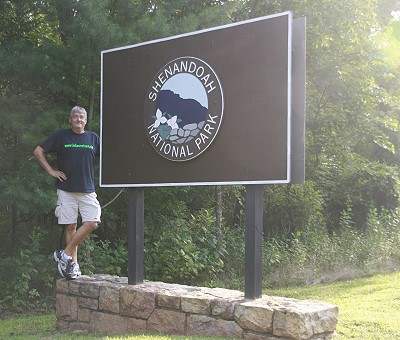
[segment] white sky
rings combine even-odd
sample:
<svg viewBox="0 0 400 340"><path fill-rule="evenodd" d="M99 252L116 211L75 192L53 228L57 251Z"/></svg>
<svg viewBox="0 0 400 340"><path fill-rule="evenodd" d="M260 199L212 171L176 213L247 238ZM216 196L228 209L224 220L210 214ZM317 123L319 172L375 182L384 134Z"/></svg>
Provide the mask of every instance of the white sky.
<svg viewBox="0 0 400 340"><path fill-rule="evenodd" d="M186 73L180 73L168 79L163 86L161 90L172 90L175 94L179 94L181 98L186 99L194 99L198 101L202 106L208 109L208 100L206 92L200 80L196 77L190 74Z"/></svg>

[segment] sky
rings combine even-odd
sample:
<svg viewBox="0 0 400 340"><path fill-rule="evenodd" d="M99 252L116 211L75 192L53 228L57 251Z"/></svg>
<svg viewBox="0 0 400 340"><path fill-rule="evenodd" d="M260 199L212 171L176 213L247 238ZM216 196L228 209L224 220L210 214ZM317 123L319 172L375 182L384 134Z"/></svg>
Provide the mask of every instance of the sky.
<svg viewBox="0 0 400 340"><path fill-rule="evenodd" d="M208 108L208 100L206 92L203 85L199 79L192 75L187 73L180 73L168 79L167 82L163 85L162 90L172 90L175 94L179 94L181 98L186 99L194 99L198 101L203 107Z"/></svg>

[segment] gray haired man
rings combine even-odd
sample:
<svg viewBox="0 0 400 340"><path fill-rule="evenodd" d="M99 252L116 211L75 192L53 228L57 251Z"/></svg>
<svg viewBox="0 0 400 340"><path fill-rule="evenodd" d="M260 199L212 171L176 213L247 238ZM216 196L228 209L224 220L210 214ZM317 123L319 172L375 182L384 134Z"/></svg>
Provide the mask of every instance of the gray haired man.
<svg viewBox="0 0 400 340"><path fill-rule="evenodd" d="M60 274L69 279L74 279L81 274L77 257L78 246L91 232L97 228L101 215L101 208L95 192L94 175L94 160L99 153L100 143L100 138L95 132L85 130L87 115L85 108L74 106L71 111L69 121L71 128L57 130L35 148L34 153L39 163L47 173L56 179L58 201L55 213L58 218L58 224L66 226L66 249L54 251L54 255ZM54 168L47 162L46 153L55 153L57 157L57 169ZM82 226L77 229L78 213L82 218Z"/></svg>

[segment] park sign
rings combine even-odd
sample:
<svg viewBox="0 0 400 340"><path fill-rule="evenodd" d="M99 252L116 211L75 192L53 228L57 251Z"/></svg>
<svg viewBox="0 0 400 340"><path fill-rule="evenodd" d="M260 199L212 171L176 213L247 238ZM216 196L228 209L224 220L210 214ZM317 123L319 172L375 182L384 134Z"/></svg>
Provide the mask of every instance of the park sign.
<svg viewBox="0 0 400 340"><path fill-rule="evenodd" d="M144 119L144 129L151 145L159 155L173 161L186 161L196 157L206 150L216 136L223 117L223 95L221 85L215 71L205 62L195 57L182 57L173 60L161 68L151 83L145 100Z"/></svg>
<svg viewBox="0 0 400 340"><path fill-rule="evenodd" d="M305 20L293 20L290 12L278 14L109 50L102 51L101 94L101 134L100 185L106 187L139 187L193 185L300 183L304 180L304 122Z"/></svg>

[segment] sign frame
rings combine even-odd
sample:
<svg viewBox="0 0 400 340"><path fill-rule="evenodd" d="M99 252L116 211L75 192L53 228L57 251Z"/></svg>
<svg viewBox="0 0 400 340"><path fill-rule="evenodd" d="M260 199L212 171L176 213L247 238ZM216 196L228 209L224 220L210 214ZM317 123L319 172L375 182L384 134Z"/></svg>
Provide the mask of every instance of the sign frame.
<svg viewBox="0 0 400 340"><path fill-rule="evenodd" d="M154 40L108 50L101 52L101 99L100 108L101 114L100 118L101 124L100 136L102 141L100 149L100 187L152 187L212 185L237 185L260 184L287 184L292 182L293 173L295 173L294 168L300 169L300 173L303 172L304 164L293 164L293 158L298 163L294 157L292 150L294 145L292 138L293 131L292 116L292 92L294 92L294 85L298 88L301 87L305 88L305 84L293 84L292 81L292 72L293 64L292 55L293 43L292 39L293 21L291 12L285 12L243 21L197 31ZM104 171L103 167L105 163L103 142L104 132L104 82L104 59L110 53L128 50L132 48L143 47L166 42L183 38L188 38L225 29L233 28L275 18L283 17L284 16L288 17L287 44L287 90L287 94L286 103L287 107L286 118L286 154L284 155L286 162L286 167L285 176L281 178L268 179L224 180L200 180L160 182L132 183L134 182L123 183L122 181L115 183L104 178ZM296 159L299 159L304 163L304 154ZM297 183L301 183L301 178L296 180ZM304 122L304 111L303 113L303 124ZM304 136L300 140L304 141ZM179 164L185 162L175 162ZM304 90L299 92L305 93ZM300 135L305 132L303 130ZM302 150L301 146L298 150Z"/></svg>

